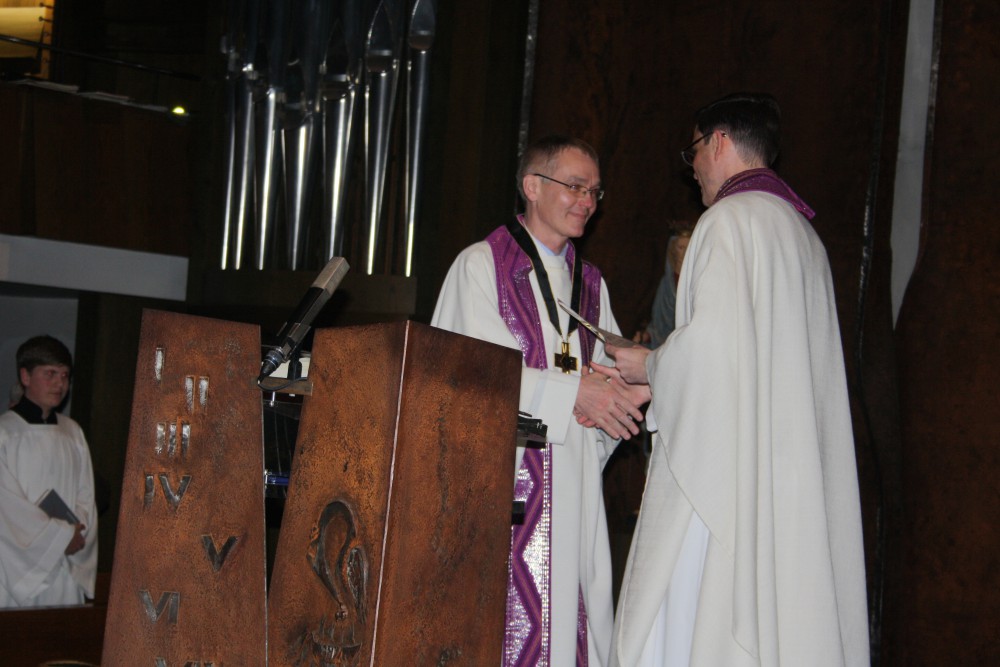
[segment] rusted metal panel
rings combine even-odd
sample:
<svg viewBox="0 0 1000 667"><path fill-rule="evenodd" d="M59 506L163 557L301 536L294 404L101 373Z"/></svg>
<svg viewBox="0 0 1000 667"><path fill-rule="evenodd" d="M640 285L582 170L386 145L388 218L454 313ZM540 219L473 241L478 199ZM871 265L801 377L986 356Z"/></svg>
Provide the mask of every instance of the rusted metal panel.
<svg viewBox="0 0 1000 667"><path fill-rule="evenodd" d="M131 422L102 662L105 667L147 665L264 665L266 625L262 423L261 395L254 382L260 366L259 327L157 311L145 311L140 339Z"/></svg>
<svg viewBox="0 0 1000 667"><path fill-rule="evenodd" d="M305 401L269 598L269 665L489 665L501 663L521 356L515 351L415 323L403 323L316 331L310 374L315 393Z"/></svg>

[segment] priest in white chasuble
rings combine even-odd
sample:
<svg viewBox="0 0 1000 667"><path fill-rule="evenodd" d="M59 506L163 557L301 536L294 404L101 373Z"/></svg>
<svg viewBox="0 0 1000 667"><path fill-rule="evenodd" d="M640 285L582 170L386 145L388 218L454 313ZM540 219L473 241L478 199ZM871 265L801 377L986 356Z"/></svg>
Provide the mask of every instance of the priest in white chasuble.
<svg viewBox="0 0 1000 667"><path fill-rule="evenodd" d="M799 667L860 667L869 663L865 572L857 472L842 348L830 269L824 246L809 222L815 214L770 167L777 153L780 115L770 95L735 94L704 107L697 113L691 144L681 152L699 184L706 210L694 228L678 282L676 329L657 350L609 348L625 381L649 384L653 395L647 415L657 428L640 512L618 604L613 664L625 667Z"/></svg>
<svg viewBox="0 0 1000 667"><path fill-rule="evenodd" d="M524 520L513 525L507 607L503 659L504 667L607 665L613 620L611 560L602 491L602 470L620 439L639 434L640 406L648 400L648 388L627 385L590 370L590 361L610 363L599 340L557 305L559 300L605 330L620 333L610 308L607 288L597 268L579 258L570 239L580 237L603 194L596 152L586 142L562 137L547 137L532 144L522 156L517 177L525 212L458 255L445 280L432 321L432 325L522 351L524 363L520 388L520 409L545 422L548 442L544 447L517 447L516 468L511 471L517 500L525 502Z"/></svg>

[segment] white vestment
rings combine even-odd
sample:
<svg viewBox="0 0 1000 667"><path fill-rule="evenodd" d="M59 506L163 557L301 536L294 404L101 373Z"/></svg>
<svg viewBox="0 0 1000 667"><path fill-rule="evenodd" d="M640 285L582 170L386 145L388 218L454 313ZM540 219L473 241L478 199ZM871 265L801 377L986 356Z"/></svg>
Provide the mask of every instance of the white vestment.
<svg viewBox="0 0 1000 667"><path fill-rule="evenodd" d="M672 665L821 667L869 665L864 557L856 466L845 373L830 270L824 248L811 226L789 203L771 193L747 192L722 198L701 217L690 240L678 288L677 330L647 360L653 398L650 408L660 429L655 440L641 509L622 586L615 631L614 663L624 667ZM664 620L680 607L693 622Z"/></svg>
<svg viewBox="0 0 1000 667"><path fill-rule="evenodd" d="M581 590L588 615L589 667L603 667L609 660L613 618L611 558L602 491L602 469L619 442L598 429L579 426L572 414L579 383L579 372L567 375L556 369L541 370L522 368L519 409L543 421L547 428L547 439L552 446L551 598L550 654L552 667L568 667L576 664L577 625L579 597ZM521 351L519 346L499 314L495 268L491 247L484 240L465 249L456 259L443 283L431 325ZM570 304L571 278L564 257L551 255L535 241L546 269L554 297ZM530 279L545 339L545 354L550 366L562 340L548 318L534 270ZM599 327L620 333L610 309L607 287L601 279ZM598 340L592 360L607 365L613 364ZM580 338L576 332L570 337L571 355L580 360ZM559 308L562 332L568 329L568 315ZM518 446L516 464L519 468L524 449Z"/></svg>
<svg viewBox="0 0 1000 667"><path fill-rule="evenodd" d="M82 430L71 418L59 414L57 424L30 424L15 412L9 411L0 416L0 608L81 604L85 596L93 598L97 566L97 523L91 458ZM49 489L54 489L85 526L85 547L69 557L64 552L74 535L75 527L64 521L50 518L35 504Z"/></svg>

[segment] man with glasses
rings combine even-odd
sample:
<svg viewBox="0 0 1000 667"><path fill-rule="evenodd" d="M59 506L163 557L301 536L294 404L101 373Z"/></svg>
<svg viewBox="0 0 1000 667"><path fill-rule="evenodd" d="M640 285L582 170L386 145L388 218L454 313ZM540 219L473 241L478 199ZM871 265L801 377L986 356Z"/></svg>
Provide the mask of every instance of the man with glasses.
<svg viewBox="0 0 1000 667"><path fill-rule="evenodd" d="M776 102L769 95L737 94L700 108L691 142L681 156L691 166L707 207L692 235L679 280L676 330L658 350L608 348L623 380L651 385L650 426L658 425L641 508L619 601L613 665L725 665L729 667L784 665L835 666L869 664L865 578L860 508L851 419L831 272L823 245L809 222L815 214L770 167L778 152L780 115Z"/></svg>
<svg viewBox="0 0 1000 667"><path fill-rule="evenodd" d="M523 351L524 361L520 389L520 409L545 422L548 442L544 448L516 448L515 499L525 503L524 518L513 525L503 666L588 664L594 667L608 664L612 624L612 573L602 489L602 469L621 438L636 436L642 415L638 407L648 400L648 387L627 384L590 371L590 361L608 362L601 343L556 305L559 299L605 330L620 333L609 306L608 290L598 270L578 257L570 239L580 237L603 195L596 152L586 142L564 137L547 137L531 145L521 158L517 176L525 213L465 250L457 258L445 279L432 321L432 325Z"/></svg>

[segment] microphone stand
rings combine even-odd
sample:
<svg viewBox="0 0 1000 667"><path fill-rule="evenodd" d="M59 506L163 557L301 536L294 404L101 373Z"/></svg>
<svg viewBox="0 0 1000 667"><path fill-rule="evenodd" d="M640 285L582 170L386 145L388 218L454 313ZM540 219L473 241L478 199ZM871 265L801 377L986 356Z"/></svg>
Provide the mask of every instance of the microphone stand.
<svg viewBox="0 0 1000 667"><path fill-rule="evenodd" d="M300 380L291 378L291 365L288 379L280 379L277 388L273 382L264 382L281 364L289 361L293 354L297 354L304 338L310 330L313 321L325 305L349 268L345 259L341 257L333 257L327 264L303 297L295 311L283 326L278 335L278 345L271 349L264 358L258 380L258 384L261 388L273 391L286 389Z"/></svg>

